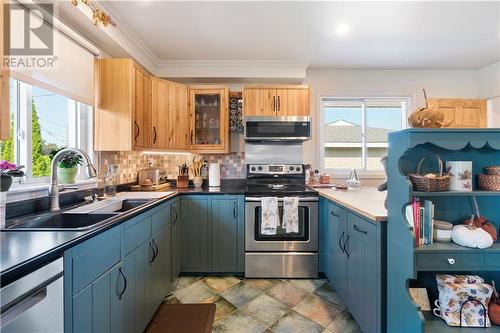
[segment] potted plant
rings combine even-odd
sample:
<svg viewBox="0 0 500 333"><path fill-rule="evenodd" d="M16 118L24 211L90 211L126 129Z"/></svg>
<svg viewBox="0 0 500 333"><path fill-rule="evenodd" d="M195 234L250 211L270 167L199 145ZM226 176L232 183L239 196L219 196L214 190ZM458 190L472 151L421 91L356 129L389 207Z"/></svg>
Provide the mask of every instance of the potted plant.
<svg viewBox="0 0 500 333"><path fill-rule="evenodd" d="M25 168L22 165L18 166L15 164L5 160L0 160L0 191L5 192L9 190L12 184L13 177L23 177L24 173L21 169Z"/></svg>
<svg viewBox="0 0 500 333"><path fill-rule="evenodd" d="M57 171L58 179L61 183L68 184L75 184L75 177L78 171L78 166L82 164L83 160L79 153L72 152L68 152L60 157L58 164Z"/></svg>

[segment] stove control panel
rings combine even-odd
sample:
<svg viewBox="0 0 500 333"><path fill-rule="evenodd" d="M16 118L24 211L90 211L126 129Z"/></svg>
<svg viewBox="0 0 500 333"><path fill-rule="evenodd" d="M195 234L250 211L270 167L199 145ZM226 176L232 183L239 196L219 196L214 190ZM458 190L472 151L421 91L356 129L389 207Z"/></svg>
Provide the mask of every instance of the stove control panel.
<svg viewBox="0 0 500 333"><path fill-rule="evenodd" d="M249 164L247 167L248 174L259 175L287 174L294 175L299 175L303 174L303 165L299 164Z"/></svg>

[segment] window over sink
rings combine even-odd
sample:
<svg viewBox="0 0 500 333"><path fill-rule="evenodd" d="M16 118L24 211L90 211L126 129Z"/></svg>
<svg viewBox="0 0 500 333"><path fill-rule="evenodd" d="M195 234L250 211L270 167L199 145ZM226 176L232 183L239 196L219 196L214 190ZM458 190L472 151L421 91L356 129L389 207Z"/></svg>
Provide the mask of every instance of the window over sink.
<svg viewBox="0 0 500 333"><path fill-rule="evenodd" d="M387 133L406 128L406 118L409 101L408 97L386 97L352 98L323 97L321 102L320 159L322 171L337 173L351 169L361 170L367 173L383 173L383 167L379 160L387 154L388 142Z"/></svg>
<svg viewBox="0 0 500 333"><path fill-rule="evenodd" d="M0 141L0 159L9 161L25 167L26 177L18 179L25 183L34 183L43 184L49 182L51 160L56 151L65 147L77 147L86 151L92 159L93 108L92 107L51 91L11 78L10 83L10 107L11 135L9 140Z"/></svg>

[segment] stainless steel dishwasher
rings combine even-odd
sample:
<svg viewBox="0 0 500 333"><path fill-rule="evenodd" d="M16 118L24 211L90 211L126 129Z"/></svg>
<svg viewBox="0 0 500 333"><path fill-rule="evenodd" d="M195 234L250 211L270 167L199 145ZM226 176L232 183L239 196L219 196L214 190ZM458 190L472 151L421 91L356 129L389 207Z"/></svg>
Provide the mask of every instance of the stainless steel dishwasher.
<svg viewBox="0 0 500 333"><path fill-rule="evenodd" d="M0 289L1 298L0 333L20 332L63 332L64 315L63 306L63 259L59 258Z"/></svg>

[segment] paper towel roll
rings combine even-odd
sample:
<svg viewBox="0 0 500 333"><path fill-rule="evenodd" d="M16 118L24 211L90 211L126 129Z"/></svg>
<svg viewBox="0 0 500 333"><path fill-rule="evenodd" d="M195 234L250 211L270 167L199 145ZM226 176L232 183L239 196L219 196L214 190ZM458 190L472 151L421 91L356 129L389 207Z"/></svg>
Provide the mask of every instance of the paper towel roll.
<svg viewBox="0 0 500 333"><path fill-rule="evenodd" d="M210 163L209 166L209 187L220 187L220 164L218 163Z"/></svg>

